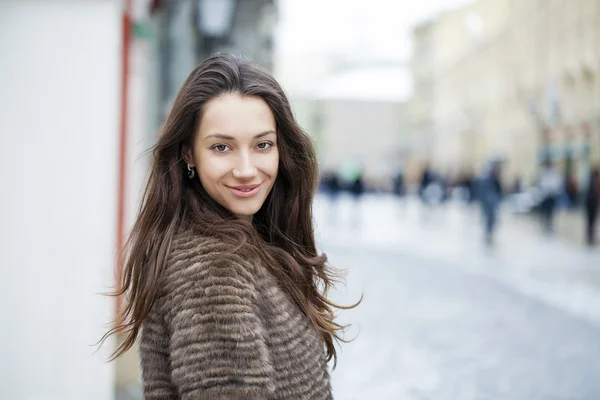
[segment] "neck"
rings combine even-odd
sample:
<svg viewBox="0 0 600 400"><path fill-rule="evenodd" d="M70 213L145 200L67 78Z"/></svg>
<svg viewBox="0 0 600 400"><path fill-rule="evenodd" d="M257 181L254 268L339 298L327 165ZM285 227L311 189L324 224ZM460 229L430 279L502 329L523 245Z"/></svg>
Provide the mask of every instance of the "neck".
<svg viewBox="0 0 600 400"><path fill-rule="evenodd" d="M239 215L235 217L239 218L238 219L246 221L251 223L253 219L253 215Z"/></svg>

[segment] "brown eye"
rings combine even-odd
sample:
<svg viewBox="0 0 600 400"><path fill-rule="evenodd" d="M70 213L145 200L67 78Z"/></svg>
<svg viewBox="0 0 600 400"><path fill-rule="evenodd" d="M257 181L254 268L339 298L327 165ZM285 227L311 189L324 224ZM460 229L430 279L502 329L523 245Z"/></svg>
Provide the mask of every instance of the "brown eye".
<svg viewBox="0 0 600 400"><path fill-rule="evenodd" d="M218 153L224 153L228 151L230 147L224 144L216 144L211 147L211 149Z"/></svg>
<svg viewBox="0 0 600 400"><path fill-rule="evenodd" d="M265 150L271 148L273 145L273 143L269 142L261 142L257 144L257 147L261 150Z"/></svg>

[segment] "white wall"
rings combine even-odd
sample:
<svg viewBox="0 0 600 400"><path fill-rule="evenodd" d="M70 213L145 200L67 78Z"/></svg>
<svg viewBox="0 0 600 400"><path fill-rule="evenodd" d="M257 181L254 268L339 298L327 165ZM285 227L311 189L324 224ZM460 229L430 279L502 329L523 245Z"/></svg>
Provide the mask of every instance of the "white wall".
<svg viewBox="0 0 600 400"><path fill-rule="evenodd" d="M114 301L95 293L106 290L113 278L116 213L121 15L119 0L1 0L0 5L0 176L2 184L0 206L0 397L5 400L53 399L68 400L104 400L113 398L113 365L104 363L107 351L94 355L92 345L103 332L103 325L113 317Z"/></svg>

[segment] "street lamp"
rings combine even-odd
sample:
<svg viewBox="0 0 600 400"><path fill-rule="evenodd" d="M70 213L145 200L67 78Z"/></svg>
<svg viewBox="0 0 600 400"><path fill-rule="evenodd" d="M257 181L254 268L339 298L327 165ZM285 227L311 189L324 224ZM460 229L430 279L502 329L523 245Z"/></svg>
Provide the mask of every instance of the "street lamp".
<svg viewBox="0 0 600 400"><path fill-rule="evenodd" d="M199 10L197 23L200 30L205 37L216 39L223 39L230 31L236 4L236 0L198 0L198 6Z"/></svg>
<svg viewBox="0 0 600 400"><path fill-rule="evenodd" d="M236 6L238 0L196 0L196 15L195 22L198 39L196 43L196 55L199 60L203 60L223 48L227 43L227 38L230 33Z"/></svg>
<svg viewBox="0 0 600 400"><path fill-rule="evenodd" d="M484 29L484 22L480 15L477 12L471 11L464 16L463 22L464 24L472 35L479 39Z"/></svg>

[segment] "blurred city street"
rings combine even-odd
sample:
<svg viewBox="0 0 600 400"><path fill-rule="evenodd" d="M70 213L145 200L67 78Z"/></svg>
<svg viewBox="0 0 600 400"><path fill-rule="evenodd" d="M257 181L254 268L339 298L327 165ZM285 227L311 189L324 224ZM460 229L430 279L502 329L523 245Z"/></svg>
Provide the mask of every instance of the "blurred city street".
<svg viewBox="0 0 600 400"><path fill-rule="evenodd" d="M339 288L333 299L347 305L364 295L363 303L357 308L342 313L342 321L353 324L345 338L355 340L342 346L338 367L333 374L334 395L337 400L367 399L598 399L600 387L596 377L600 371L600 344L597 339L600 335L600 277L598 252L582 250L562 240L542 237L531 223L505 215L496 248L486 249L482 243L477 211L462 205L449 205L442 209L423 209L414 199L401 203L392 197L366 196L358 206L349 198L340 198L337 207L337 222L330 214L327 199L319 198L316 209L322 248L335 266L347 269L348 288Z"/></svg>

